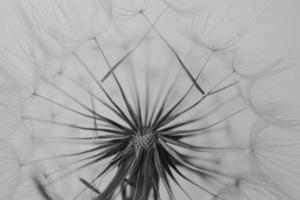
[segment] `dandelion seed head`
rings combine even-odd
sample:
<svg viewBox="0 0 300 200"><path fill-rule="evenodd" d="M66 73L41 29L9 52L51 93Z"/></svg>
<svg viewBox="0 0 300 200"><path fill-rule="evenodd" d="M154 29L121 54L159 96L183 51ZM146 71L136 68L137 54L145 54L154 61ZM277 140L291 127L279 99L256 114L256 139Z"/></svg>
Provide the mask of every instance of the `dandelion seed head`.
<svg viewBox="0 0 300 200"><path fill-rule="evenodd" d="M37 196L48 200L65 199L77 200L81 199L100 200L120 199L124 200L197 199L201 198L205 200L260 199L277 196L281 197L294 191L299 179L293 177L287 178L280 183L281 178L292 174L298 176L298 163L290 162L299 158L295 150L299 145L295 135L295 145L290 142L289 137L281 139L291 130L281 131L282 126L277 126L269 129L271 114L259 118L259 107L254 103L255 97L268 93L264 90L255 94L252 89L245 98L252 98L251 104L241 96L238 85L244 77L239 63L231 68L233 60L217 55L217 50L232 50L239 45L245 44L244 35L262 7L256 8L252 2L227 0L199 1L164 0L153 6L153 1L74 1L74 5L68 1L46 0L41 2L32 0L31 9L34 21L33 28L41 28L34 39L41 40L39 48L50 47L52 43L49 38L63 46L76 45L63 59L57 72L49 76L43 72L37 77L38 83L29 97L24 100L24 109L21 113L21 120L26 130L19 130L14 137L8 137L17 148L18 156L23 157L15 168L34 172L33 176L23 176L21 182L30 180ZM167 30L175 28L168 19L174 11L182 15L185 11L201 16L194 35L199 43L189 44L182 38L177 38L176 33ZM134 29L140 35L131 41L121 36L119 24L115 23L107 38L98 38L99 29L110 20L114 20L112 13L131 18L127 22L132 24L136 20L146 30ZM48 51L42 51L46 56L38 55L34 65L48 66L54 55L47 57ZM259 119L264 119L263 125L256 127L250 133L249 128ZM22 187L12 185L11 191L22 192ZM84 11L83 6L87 3L98 3ZM259 79L253 79L250 86L260 85ZM150 4L150 8L161 7L152 13L146 4ZM116 40L127 40L121 46ZM260 175L249 177L252 171ZM33 3L40 5L43 9L39 10ZM180 47L173 47L176 39ZM226 56L232 52L223 51ZM151 36L156 40L147 40ZM5 121L0 126L5 127Z"/></svg>
<svg viewBox="0 0 300 200"><path fill-rule="evenodd" d="M134 136L132 136L131 142L132 142L136 150L139 151L142 149L147 150L153 147L157 142L157 133L156 133L150 128L143 128L142 132Z"/></svg>

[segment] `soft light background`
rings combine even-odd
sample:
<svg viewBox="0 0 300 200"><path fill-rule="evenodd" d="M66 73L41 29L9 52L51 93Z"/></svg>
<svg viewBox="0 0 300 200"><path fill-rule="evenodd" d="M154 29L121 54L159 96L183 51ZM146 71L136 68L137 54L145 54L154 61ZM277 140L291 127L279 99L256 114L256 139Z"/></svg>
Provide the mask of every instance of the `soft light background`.
<svg viewBox="0 0 300 200"><path fill-rule="evenodd" d="M238 91L230 91L224 95L214 97L206 106L207 110L221 102L228 100L228 104L215 115L207 119L206 124L226 116L231 112L246 105L250 105L252 110L228 121L228 135L213 136L193 142L198 145L209 145L216 146L225 144L238 145L267 140L256 147L258 152L265 149L275 151L286 153L289 157L275 157L272 152L264 151L260 154L264 166L261 170L275 185L296 200L300 195L296 188L300 185L299 174L291 178L291 174L299 173L300 105L300 2L296 0L270 0L261 17L254 21L238 43L239 51L230 52L230 48L236 41L231 39L241 22L235 16L247 18L247 7L236 8L235 13L224 14L224 21L219 22L223 7L222 3L212 18L205 31L199 32L192 26L197 18L205 19L205 14L192 19L189 15L195 11L179 13L173 12L167 13L157 26L190 68L195 75L207 56L207 48L226 49L217 53L210 62L204 78L199 81L206 88L211 88L234 67L237 76L243 80L239 84L241 99L230 99ZM42 117L55 117L75 124L86 123L80 119L59 110L56 106L50 106L44 101L32 99L31 104L23 104L24 99L28 100L35 89L57 100L61 100L67 105L73 104L45 85L39 86L41 76L51 77L61 70L72 77L90 86L96 92L96 86L90 83L90 78L71 57L71 51L76 49L89 65L93 67L93 73L99 75L99 80L107 71L107 67L97 68L99 63L105 63L93 42L84 40L95 32L100 34L99 38L110 62L115 63L138 42L149 27L141 17L120 16L118 8L114 14L119 15L110 26L105 22L103 26L107 32L101 30L97 23L91 27L85 22L94 17L92 8L80 10L77 16L81 20L69 19L75 24L66 24L61 30L70 37L70 41L60 43L41 30L35 36L25 16L32 17L35 13L19 11L22 5L31 10L26 1L0 0L0 130L1 134L0 153L0 177L0 200L11 199L17 200L22 199L38 200L41 198L28 177L35 171L52 171L58 166L63 166L65 159L36 167L28 168L21 165L35 158L87 149L85 145L55 145L51 141L36 139L59 136L70 136L70 130L46 124L39 123L29 126L19 122L18 110L30 113L37 113ZM159 84L165 78L162 73L163 69L172 71L168 77L175 77L171 67L178 66L172 54L155 33L151 32L149 36L124 64L124 71L118 71L122 81L130 86L131 74L125 67L133 66L138 81L144 82L145 66L150 66L150 73L158 86L154 84L153 88L159 88ZM224 171L231 174L247 172L250 161L238 153L223 157L217 154L212 157L221 160ZM83 186L76 176L57 183L53 190L65 199L71 199L76 191ZM260 192L255 187L255 178L242 177L241 188L253 195L250 200L266 200L279 197L276 188L271 195ZM57 83L83 101L88 102L90 98L68 82L57 78ZM146 14L153 21L161 10L163 5L159 0L151 1ZM235 188L229 185L220 196L225 199L244 199ZM113 5L123 8L139 7L138 1L115 1ZM182 184L194 198L200 195L205 199L210 199L200 189L189 188L187 183ZM175 0L180 7L189 10L191 1ZM43 20L51 20L44 11L43 1L33 0L45 15ZM189 82L184 79L178 85L178 93L182 94ZM97 165L89 171L81 174L92 178L97 171ZM262 72L266 72L277 63L274 73L261 77ZM109 81L105 85L115 95L116 90ZM73 1L63 0L66 9L76 5L68 6ZM263 158L274 158L276 162L264 162ZM39 67L33 66L31 58L38 61ZM178 199L186 199L183 194L177 193ZM292 146L285 149L277 149L281 145ZM270 142L268 137L284 143ZM262 1L257 0L250 3L259 5ZM102 13L95 12L98 18L102 18ZM264 121L253 126L258 119ZM28 60L19 57L24 54ZM99 106L103 113L108 112ZM291 140L297 144L293 146ZM276 165L278 160L281 166ZM202 1L204 5L208 1Z"/></svg>

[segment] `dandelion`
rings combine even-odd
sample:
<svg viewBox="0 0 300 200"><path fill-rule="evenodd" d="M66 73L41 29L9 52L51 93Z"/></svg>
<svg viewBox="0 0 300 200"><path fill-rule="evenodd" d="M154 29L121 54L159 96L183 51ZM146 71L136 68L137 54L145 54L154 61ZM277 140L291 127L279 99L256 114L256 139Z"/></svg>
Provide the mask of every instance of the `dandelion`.
<svg viewBox="0 0 300 200"><path fill-rule="evenodd" d="M84 103L65 90L45 78L45 83L62 95L87 111L89 115L47 96L40 91L35 92L35 98L42 99L65 110L83 117L92 121L84 126L77 123L68 123L55 119L46 119L27 114L23 118L27 121L52 124L80 131L80 135L96 131L96 135L81 137L70 136L66 137L58 136L52 136L55 141L71 141L93 145L93 147L73 153L46 158L41 158L32 161L28 161L27 165L38 162L44 163L48 160L64 158L74 158L70 165L64 165L53 172L44 175L49 179L66 170L68 171L56 177L49 186L64 177L91 166L108 161L103 170L97 172L91 180L79 176L77 182L85 187L73 198L75 199L82 195L86 190L91 190L95 199L111 199L119 195L124 199L149 199L151 195L155 199L160 199L160 184L163 184L170 198L175 198L170 181L172 180L185 194L189 199L190 196L178 181L179 177L212 197L216 196L215 192L189 178L184 171L188 171L199 177L205 177L209 179L219 178L231 181L232 177L217 170L208 168L205 164L196 164L197 160L184 151L200 152L204 154L229 150L238 151L240 148L197 146L184 141L188 138L203 134L229 118L243 111L239 109L226 117L206 126L201 126L201 121L205 116L197 115L196 108L206 100L229 88L231 84L218 88L221 82L211 89L201 95L202 90L196 82L191 82L186 90L182 91L180 96L174 94L179 76L186 76L186 71L181 69L173 75L172 79L166 82L167 87L160 84L155 84L158 91L156 95L152 93L149 74L144 74L146 83L136 81L134 74L128 75L132 80L125 79L122 83L116 72L112 72L109 82L115 85L119 94L118 98L111 94L92 72L83 59L76 52L73 57L103 93L107 100L103 99L77 81L68 76L64 71L62 77L75 86L81 88L91 99L91 105ZM100 190L96 183L112 171L113 175L106 186ZM183 107L185 100L195 92L200 94L197 101L190 105ZM134 90L133 97L128 95L128 88L125 89L125 85L132 85ZM100 112L95 110L99 103L107 109ZM195 117L191 118L185 118L190 113L194 113ZM145 89L141 91L141 85L145 85ZM154 97L154 103L149 102ZM168 71L168 78L172 75ZM109 111L111 114L103 115ZM171 100L176 97L177 101ZM113 114L114 118L108 117ZM122 74L126 73L122 69ZM161 78L166 79L166 75Z"/></svg>
<svg viewBox="0 0 300 200"><path fill-rule="evenodd" d="M33 198L50 200L71 199L107 200L114 199L126 200L195 199L215 200L250 199L285 199L298 197L295 186L298 185L297 168L295 150L297 146L296 134L285 128L293 123L286 124L279 120L283 112L273 118L271 114L261 111L264 106L274 103L269 100L265 102L255 93L265 86L263 82L276 76L276 69L255 79L250 79L241 72L234 57L230 60L217 53L221 49L223 54L233 53L227 50L239 50L236 45L245 39L244 34L261 9L251 9L244 18L239 17L237 26L225 26L219 15L225 16L234 7L244 9L242 2L230 1L191 1L189 5L179 1L160 1L161 8L155 11L151 1L134 1L127 5L122 1L90 1L84 3L77 1L70 8L67 1L47 1L39 2L51 6L42 10L37 9L35 2L31 1L31 10L37 23L31 27L33 34L37 24L42 28L44 36L34 35L40 54L25 54L16 65L20 66L26 63L40 69L46 69L34 77L34 84L28 84L31 92L21 96L22 109L17 109L16 115L23 126L5 137L15 148L13 152L4 150L0 162L5 162L5 156L11 156L11 167L3 169L0 177L11 170L9 183L0 189L0 194L12 199ZM182 14L194 6L198 8L217 9L207 12L208 16L200 19L209 22L216 17L217 24L195 34L200 42L189 44L186 37L176 38L178 43L185 41L179 48L172 41L173 31L165 32L160 23L164 22L164 28L174 28L168 19L171 10ZM118 23L114 23L112 28L104 25L110 21L110 12L128 17L129 21L137 19L146 29L132 48L122 47L115 41L128 38L113 38L119 34ZM58 53L57 57L47 49L53 45L54 40L63 46L69 43L81 44L76 48L70 48L67 55ZM91 12L85 15L80 8L82 4L87 5ZM235 22L236 16L231 15L224 23ZM264 121L250 131L250 127L262 118ZM4 128L7 123L3 121L0 126ZM121 49L124 54L120 54L115 48ZM3 107L5 112L11 111L7 107ZM8 130L12 129L13 123L8 125ZM77 11L80 20L75 20ZM244 95L247 87L249 96ZM285 136L290 133L296 137ZM222 28L221 32L213 27ZM261 108L257 102L263 102ZM46 73L51 68L53 73ZM278 126L271 126L279 121ZM54 18L47 19L48 14ZM190 62L192 56L196 61ZM237 16L243 16L241 11ZM30 16L27 22L32 22Z"/></svg>
<svg viewBox="0 0 300 200"><path fill-rule="evenodd" d="M198 107L206 101L232 87L235 83L230 76L226 76L215 82L211 88L206 90L201 87L175 51L148 19L144 16L146 21L153 27L169 49L180 66L178 70L169 70L170 65L162 79L167 81L160 84L147 74L138 82L134 74L138 69L133 70L130 64L129 73L123 68L113 69L102 48L95 39L98 51L103 56L110 71L105 81L109 82L106 87L99 80L86 62L76 51L72 56L83 72L94 82L94 86L86 86L68 75L69 71L64 71L57 75L65 80L64 85L59 86L48 79L42 79L46 87L51 88L56 94L51 97L40 89L34 93L34 98L40 99L72 113L71 117L47 119L35 115L29 112L24 113L23 120L35 123L48 123L77 130L78 134L97 133L88 137L61 136L63 128L58 136L50 136L56 141L71 141L93 145L94 147L72 153L46 158L40 158L23 164L28 165L36 163L43 163L48 161L52 164L42 165L47 168L53 165L58 165L58 169L44 175L52 183L44 187L48 187L80 170L103 163L104 159L108 162L101 171L97 170L91 181L79 175L76 183L85 187L76 194L73 199L83 196L86 190L91 191L93 199L110 199L120 195L124 199L149 199L151 195L155 199L161 199L161 184L163 184L168 196L174 200L175 196L170 181L174 182L188 198L192 198L179 183L179 178L193 185L203 192L212 197L216 197L216 192L188 177L184 171L194 174L200 178L213 180L224 179L231 182L235 177L218 170L216 166L211 168L207 166L214 165L214 159L198 163L196 158L194 158L184 151L198 152L203 154L227 151L243 151L248 148L198 146L184 141L197 135L205 137L206 134L223 122L243 111L244 108L237 109L226 116L204 126L201 121L207 117L199 112ZM51 160L73 158L70 164L59 166L58 162L51 163ZM109 172L113 174L106 185L99 188L99 180L103 180ZM212 54L210 53L196 77L200 76L211 58ZM74 96L77 92L71 92L74 87L81 90L86 95ZM107 87L115 85L118 96L113 95ZM82 120L72 122L74 115L83 116ZM101 91L106 100L101 98L93 91ZM61 97L67 99L71 103L61 103ZM79 125L90 119L89 125ZM196 100L190 99L190 95L196 97ZM157 94L152 93L153 89L157 89ZM53 96L60 96L57 101ZM129 95L132 88L133 96ZM72 121L66 123L66 118ZM188 101L192 104L185 106ZM101 109L100 113L96 108ZM126 78L126 73L130 79ZM187 88L182 90L177 88ZM147 68L143 71L147 72ZM43 140L42 136L39 140Z"/></svg>

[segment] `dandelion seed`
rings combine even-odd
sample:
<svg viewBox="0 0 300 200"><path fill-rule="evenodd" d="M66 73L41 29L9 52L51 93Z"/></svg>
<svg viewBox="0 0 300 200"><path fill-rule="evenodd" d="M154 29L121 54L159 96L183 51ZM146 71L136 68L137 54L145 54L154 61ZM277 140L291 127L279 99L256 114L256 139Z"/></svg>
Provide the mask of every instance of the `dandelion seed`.
<svg viewBox="0 0 300 200"><path fill-rule="evenodd" d="M8 95L15 92L23 93L28 95L28 90L34 86L39 78L40 74L45 70L41 67L37 67L34 63L36 57L34 53L30 52L24 52L22 45L18 48L12 49L5 47L1 47L1 54L0 58L1 62L1 80L3 80L1 86L2 96ZM25 53L30 55L28 56L24 56Z"/></svg>
<svg viewBox="0 0 300 200"><path fill-rule="evenodd" d="M280 65L268 74L257 79L252 82L248 89L248 98L252 108L256 113L260 117L273 125L281 127L287 129L292 129L299 130L300 115L300 111L299 96L296 92L299 78L298 79L299 74L297 66Z"/></svg>
<svg viewBox="0 0 300 200"><path fill-rule="evenodd" d="M261 177L276 191L289 199L299 198L299 193L296 188L299 183L299 144L298 133L280 128L261 122L254 128L252 133L251 146L252 150L253 164L257 169Z"/></svg>
<svg viewBox="0 0 300 200"><path fill-rule="evenodd" d="M49 0L37 1L33 0L26 3L21 3L21 10L23 13L24 17L27 21L28 25L32 30L35 35L46 49L53 54L58 56L60 51L64 55L74 49L78 44L92 39L104 33L108 28L110 24L111 12L111 6L109 1L104 0L73 1L72 5L68 0L64 1ZM52 48L56 49L56 52L50 49Z"/></svg>
<svg viewBox="0 0 300 200"><path fill-rule="evenodd" d="M138 0L128 1L116 0L112 0L112 2L113 12L114 12L116 16L130 17L138 15L141 11L145 11L146 10L148 5L149 5L149 0Z"/></svg>
<svg viewBox="0 0 300 200"><path fill-rule="evenodd" d="M187 26L190 31L187 36L191 38L195 43L203 46L207 48L212 50L223 51L230 51L236 48L240 41L248 31L249 27L253 24L264 10L265 8L265 1L263 1L258 5L253 4L248 1L240 1L226 0L224 1L218 1L214 3L210 8L198 13L192 17L188 18L187 19L189 25Z"/></svg>
<svg viewBox="0 0 300 200"><path fill-rule="evenodd" d="M283 193L282 193L278 190L272 185L266 182L257 174L251 174L251 173L237 180L238 181L234 184L229 186L219 193L217 200L254 200L275 199L282 200L286 200L291 199Z"/></svg>
<svg viewBox="0 0 300 200"><path fill-rule="evenodd" d="M287 8L286 5L280 5L272 1L266 1L265 7L263 9L256 18L250 25L243 37L240 41L233 55L233 66L238 74L247 79L255 78L271 71L283 62L289 60L293 44L292 40L296 38L291 36L291 27L289 13L290 8ZM278 17L283 20L276 19Z"/></svg>

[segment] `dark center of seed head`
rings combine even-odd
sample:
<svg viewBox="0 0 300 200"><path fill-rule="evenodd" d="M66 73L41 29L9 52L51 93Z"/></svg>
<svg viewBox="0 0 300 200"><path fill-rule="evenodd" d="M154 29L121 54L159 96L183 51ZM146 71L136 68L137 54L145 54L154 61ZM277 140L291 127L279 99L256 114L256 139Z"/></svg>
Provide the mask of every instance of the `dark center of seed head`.
<svg viewBox="0 0 300 200"><path fill-rule="evenodd" d="M136 150L143 150L141 149L147 150L153 147L153 146L157 141L157 133L155 133L152 129L148 128L144 128L142 132L141 133L134 136L133 135L132 141Z"/></svg>

